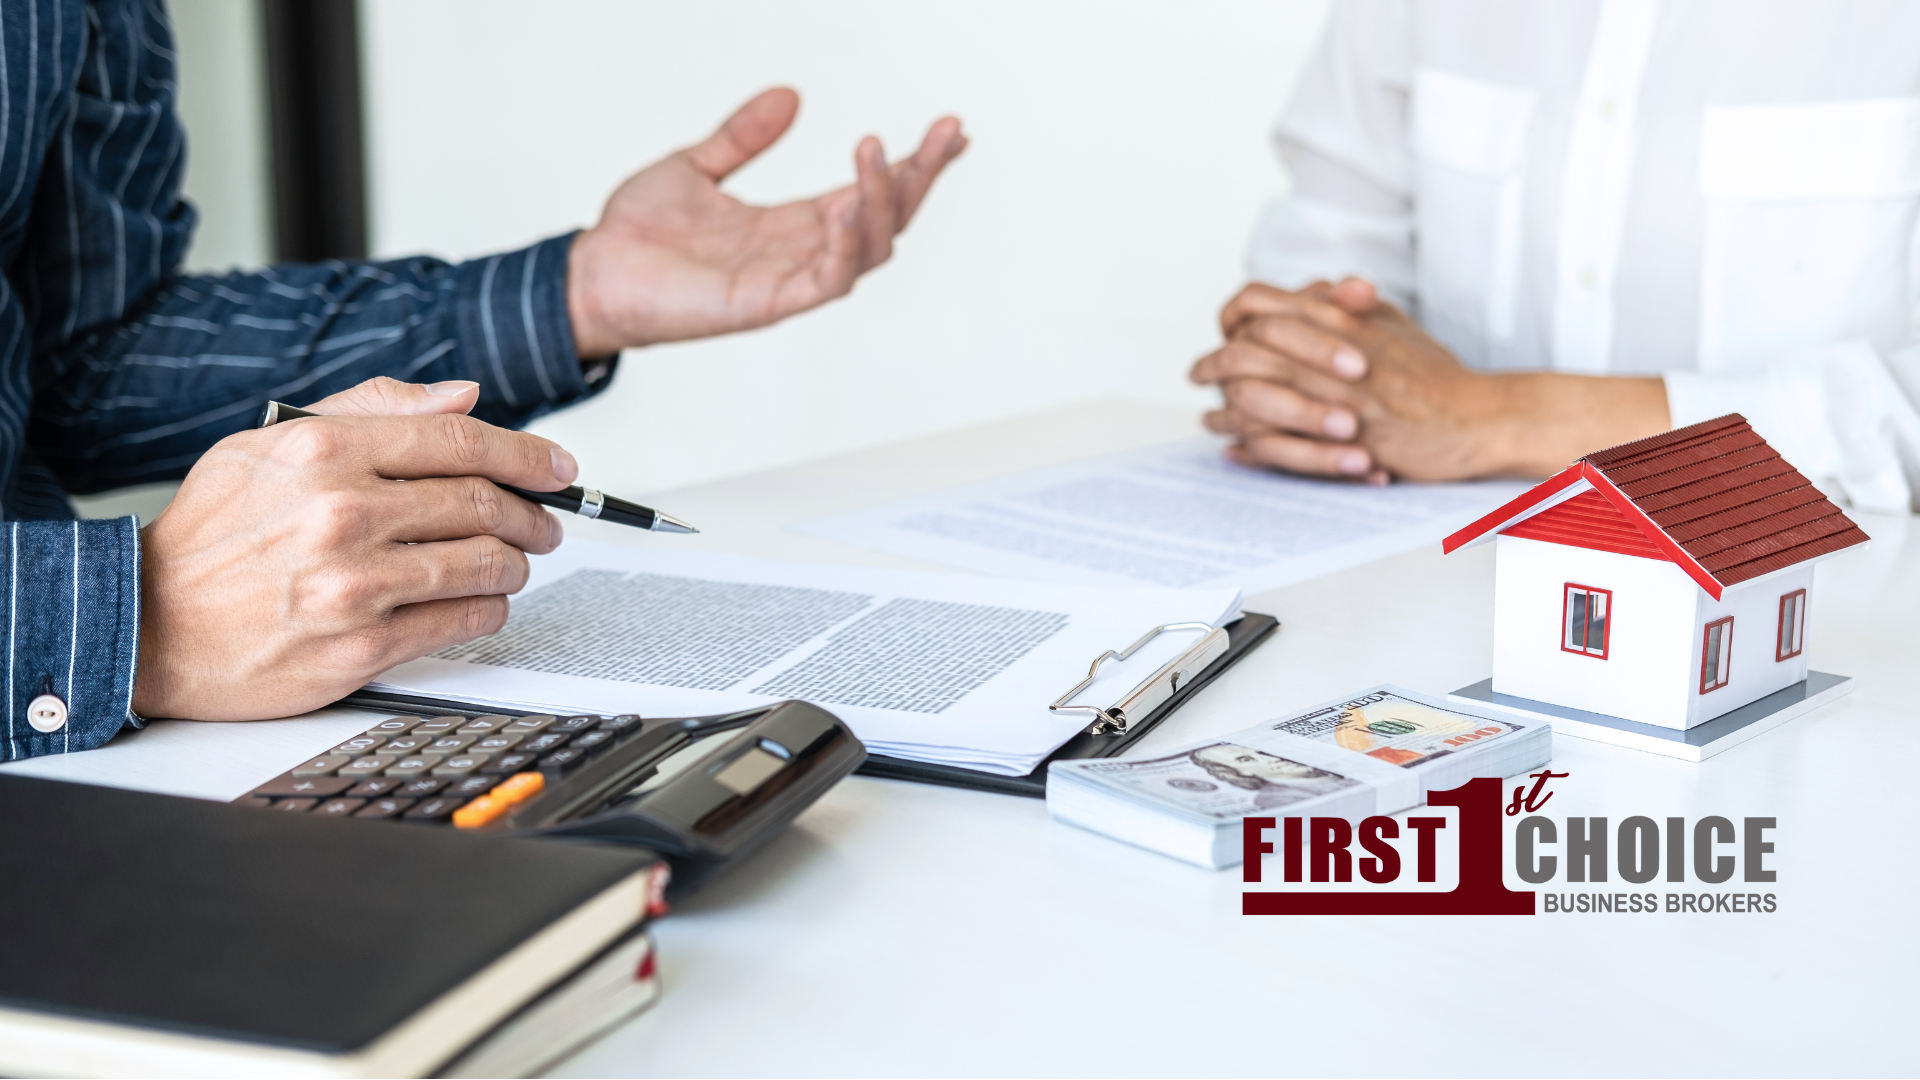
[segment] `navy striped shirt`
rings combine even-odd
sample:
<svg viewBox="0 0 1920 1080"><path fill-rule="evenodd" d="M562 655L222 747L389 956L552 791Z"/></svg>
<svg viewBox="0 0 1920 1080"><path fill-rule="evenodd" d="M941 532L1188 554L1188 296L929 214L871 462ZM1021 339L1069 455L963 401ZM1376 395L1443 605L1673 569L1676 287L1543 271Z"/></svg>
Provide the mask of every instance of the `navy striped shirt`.
<svg viewBox="0 0 1920 1080"><path fill-rule="evenodd" d="M97 747L129 722L137 643L139 582L137 521L75 521L67 495L182 477L211 443L249 426L266 400L311 401L379 374L418 382L470 378L483 388L475 416L512 426L594 393L575 353L564 296L569 234L514 252L458 264L422 257L380 262L332 262L199 277L178 272L197 216L179 192L187 145L175 111L175 56L166 12L156 0L5 0L0 10L0 262L0 502L9 536L0 539L0 581L7 589L5 759ZM60 698L69 718L57 731L34 728L27 705L43 693Z"/></svg>

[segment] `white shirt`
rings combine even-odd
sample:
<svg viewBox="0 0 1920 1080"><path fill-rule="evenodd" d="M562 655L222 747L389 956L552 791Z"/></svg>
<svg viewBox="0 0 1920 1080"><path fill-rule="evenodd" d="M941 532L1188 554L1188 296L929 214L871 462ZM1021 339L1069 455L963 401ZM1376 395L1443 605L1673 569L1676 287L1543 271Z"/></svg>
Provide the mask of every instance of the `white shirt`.
<svg viewBox="0 0 1920 1080"><path fill-rule="evenodd" d="M1920 101L1920 3L1834 0L1342 0L1274 132L1294 189L1264 212L1249 253L1252 277L1288 288L1354 273L1371 279L1473 368L1663 375L1675 426L1738 411L1802 472L1864 509L1907 511L1920 484Z"/></svg>

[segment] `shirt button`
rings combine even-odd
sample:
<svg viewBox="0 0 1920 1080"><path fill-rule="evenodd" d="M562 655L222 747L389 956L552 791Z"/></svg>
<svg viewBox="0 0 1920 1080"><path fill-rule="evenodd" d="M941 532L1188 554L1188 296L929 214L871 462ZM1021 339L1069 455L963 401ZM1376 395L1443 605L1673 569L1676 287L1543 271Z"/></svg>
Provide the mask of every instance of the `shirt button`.
<svg viewBox="0 0 1920 1080"><path fill-rule="evenodd" d="M30 701L28 708L28 719L31 726L40 733L50 733L58 731L66 724L68 717L68 708L65 702L57 696L49 694L43 694Z"/></svg>
<svg viewBox="0 0 1920 1080"><path fill-rule="evenodd" d="M1593 264L1585 264L1578 271L1578 281L1582 288L1590 289L1594 287L1597 276Z"/></svg>
<svg viewBox="0 0 1920 1080"><path fill-rule="evenodd" d="M1602 100L1599 107L1599 114L1602 120L1606 120L1610 121L1613 118L1615 110L1615 98L1609 97Z"/></svg>

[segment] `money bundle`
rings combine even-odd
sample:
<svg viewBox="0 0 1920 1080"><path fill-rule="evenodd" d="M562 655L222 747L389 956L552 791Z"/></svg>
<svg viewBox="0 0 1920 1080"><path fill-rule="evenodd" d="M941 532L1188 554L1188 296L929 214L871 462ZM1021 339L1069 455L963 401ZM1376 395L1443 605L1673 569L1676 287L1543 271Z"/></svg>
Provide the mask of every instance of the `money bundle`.
<svg viewBox="0 0 1920 1080"><path fill-rule="evenodd" d="M1248 815L1342 817L1354 821L1375 814L1392 814L1423 803L1428 791L1450 789L1478 776L1507 777L1539 767L1552 759L1551 729L1545 722L1492 714L1386 684L1236 733L1147 757L1054 762L1050 767L1046 801L1055 818L1216 870L1242 861L1241 820Z"/></svg>

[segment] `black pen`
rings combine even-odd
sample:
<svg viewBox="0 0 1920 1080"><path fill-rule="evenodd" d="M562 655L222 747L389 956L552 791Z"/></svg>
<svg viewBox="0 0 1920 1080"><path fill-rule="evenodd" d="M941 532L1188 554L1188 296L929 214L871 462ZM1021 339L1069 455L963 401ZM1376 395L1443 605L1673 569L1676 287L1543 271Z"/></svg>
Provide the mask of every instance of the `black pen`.
<svg viewBox="0 0 1920 1080"><path fill-rule="evenodd" d="M687 534L698 533L698 529L667 514L590 489L575 485L553 492L534 491L496 482L496 486L537 504L573 513L590 519L607 521L645 530ZM266 405L257 426L263 428L285 420L320 415L270 400Z"/></svg>

